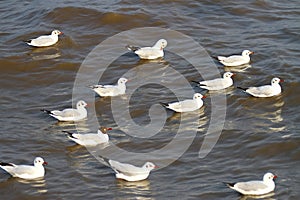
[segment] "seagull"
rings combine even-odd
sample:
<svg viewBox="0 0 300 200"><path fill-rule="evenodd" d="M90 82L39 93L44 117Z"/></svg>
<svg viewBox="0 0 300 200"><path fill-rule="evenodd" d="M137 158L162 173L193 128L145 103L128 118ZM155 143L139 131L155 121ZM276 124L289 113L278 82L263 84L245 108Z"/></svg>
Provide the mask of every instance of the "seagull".
<svg viewBox="0 0 300 200"><path fill-rule="evenodd" d="M207 98L199 93L195 93L193 97L193 99L190 99L177 102L171 103L161 103L161 105L176 112L189 112L194 111L202 107L203 106L203 102L202 99Z"/></svg>
<svg viewBox="0 0 300 200"><path fill-rule="evenodd" d="M217 58L219 61L221 63L226 66L232 66L230 67L238 66L242 65L247 64L250 62L250 55L255 53L249 50L244 50L242 53L242 55L234 55L227 57L221 56L217 56Z"/></svg>
<svg viewBox="0 0 300 200"><path fill-rule="evenodd" d="M159 168L156 165L151 162L147 162L141 167L137 167L133 165L119 162L117 161L112 160L108 160L108 162L111 168L115 171L116 175L116 178L121 179L128 181L139 181L147 179L152 169Z"/></svg>
<svg viewBox="0 0 300 200"><path fill-rule="evenodd" d="M271 85L267 85L256 87L250 87L248 88L236 87L243 90L247 93L255 97L270 97L278 95L281 93L281 87L279 83L284 81L282 79L274 77L271 81Z"/></svg>
<svg viewBox="0 0 300 200"><path fill-rule="evenodd" d="M108 130L112 130L112 128L102 127L100 127L97 133L98 134L77 134L66 131L62 131L65 133L67 133L69 138L78 144L84 146L95 146L102 143L106 143L109 141L109 137L107 133Z"/></svg>
<svg viewBox="0 0 300 200"><path fill-rule="evenodd" d="M11 176L20 178L25 179L29 179L27 180L34 179L44 177L45 171L43 165L47 165L48 163L44 161L44 159L40 157L36 157L34 160L34 165L18 165L11 163L0 162L0 167L11 175Z"/></svg>
<svg viewBox="0 0 300 200"><path fill-rule="evenodd" d="M36 47L45 47L53 45L58 42L58 36L64 34L61 31L57 30L53 30L51 34L52 35L46 35L40 36L34 39L31 39L25 42L28 44L28 45Z"/></svg>
<svg viewBox="0 0 300 200"><path fill-rule="evenodd" d="M232 189L244 195L264 195L274 191L275 187L275 183L273 179L275 179L278 177L277 176L269 172L263 176L263 180L261 181L257 181L259 180L244 182L230 183L226 183L227 186Z"/></svg>
<svg viewBox="0 0 300 200"><path fill-rule="evenodd" d="M124 78L120 78L118 81L117 85L98 85L88 86L92 89L99 95L103 97L106 96L116 96L120 95L125 94L126 88L126 82L128 82L128 79Z"/></svg>
<svg viewBox="0 0 300 200"><path fill-rule="evenodd" d="M235 75L236 74L229 72L227 72L223 74L223 78L219 78L211 80L203 81L199 82L193 81L194 82L200 84L199 87L204 88L202 89L213 90L221 90L229 87L233 85L233 81L231 77Z"/></svg>
<svg viewBox="0 0 300 200"><path fill-rule="evenodd" d="M129 50L133 52L138 55L141 59L155 59L160 58L164 56L164 52L163 49L167 46L167 42L165 39L161 39L157 41L154 46L150 47L139 47L128 45L125 47Z"/></svg>
<svg viewBox="0 0 300 200"><path fill-rule="evenodd" d="M79 101L78 101L76 105L76 109L70 108L62 110L63 111L55 110L51 111L44 109L40 110L59 120L60 121L79 121L85 119L87 116L87 111L85 107L87 106L87 103L85 101L81 100Z"/></svg>

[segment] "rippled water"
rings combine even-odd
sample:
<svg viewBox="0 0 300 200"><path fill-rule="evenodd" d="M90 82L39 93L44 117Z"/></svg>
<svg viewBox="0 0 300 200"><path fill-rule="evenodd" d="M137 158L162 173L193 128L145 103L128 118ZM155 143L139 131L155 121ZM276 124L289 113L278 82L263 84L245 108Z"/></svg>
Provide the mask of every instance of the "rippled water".
<svg viewBox="0 0 300 200"><path fill-rule="evenodd" d="M300 183L299 114L299 35L300 7L298 1L281 1L261 0L240 2L232 1L155 1L141 1L137 3L119 0L94 2L86 1L77 2L67 1L36 2L24 1L0 1L1 31L0 35L1 97L1 108L0 160L18 163L30 163L35 156L42 156L49 164L46 168L46 175L43 180L25 181L9 177L5 172L1 171L0 178L0 194L3 199L168 199L247 199L225 187L222 182L253 179L260 179L266 171L273 171L277 176L275 194L267 199L300 199L299 187ZM220 71L233 71L237 74L234 78L235 86L268 84L273 76L284 78L282 95L273 98L259 99L251 97L233 87L226 90L227 105L226 119L221 136L211 152L204 158L199 158L198 153L209 124L212 108L212 97L218 93L208 93L205 102L205 107L198 112L199 116L195 122L189 115L183 118L187 124L199 123L197 135L185 153L177 160L168 166L152 172L148 180L132 183L116 180L112 171L96 159L85 148L72 144L61 130L76 131L74 124L59 123L39 111L42 108L54 109L67 107L72 104L72 91L77 72L89 52L106 39L123 31L143 27L155 27L178 31L191 37L213 55L239 54L243 49L249 49L255 52L251 65L241 68L224 68L219 63L215 63ZM126 53L113 62L101 81L103 83L113 83L126 72L132 80L128 85L128 89L137 87L149 73L153 79L164 79L164 74L171 67L189 80L201 80L201 77L187 61L171 52L172 47L177 46L192 53L194 49L189 49L189 44L182 44L182 41L169 42L164 60L153 62L140 61L134 54ZM130 152L150 152L165 147L174 137L182 116L168 111L165 126L159 133L148 139L130 136L120 129L130 130L130 126L118 127L114 120L111 110L111 99L95 97L95 111L101 124L112 127L111 140L118 147ZM129 109L133 121L141 126L150 123L149 108L160 101L173 101L177 99L171 91L157 84L149 84L138 88L131 97ZM25 45L22 41L49 32L55 28L65 32L58 44L48 48L35 49ZM97 128L90 130L90 119L76 126L83 132L95 132ZM168 162L169 157L157 157L151 159L159 165ZM154 41L136 39L133 43L151 45ZM127 160L137 165L143 164L133 157ZM183 91L175 77L169 79ZM84 95L94 95L92 91L85 89ZM211 66L201 62L204 71ZM206 92L191 84L195 91ZM101 63L95 63L95 68L101 70ZM189 140L189 129L183 132ZM211 78L218 76L212 73ZM156 38L152 33L150 38Z"/></svg>

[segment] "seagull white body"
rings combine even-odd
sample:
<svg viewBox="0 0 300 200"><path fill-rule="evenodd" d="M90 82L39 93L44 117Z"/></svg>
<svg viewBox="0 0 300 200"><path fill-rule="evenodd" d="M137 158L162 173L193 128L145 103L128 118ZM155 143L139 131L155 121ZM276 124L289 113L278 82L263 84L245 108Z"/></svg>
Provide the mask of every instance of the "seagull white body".
<svg viewBox="0 0 300 200"><path fill-rule="evenodd" d="M261 181L257 180L253 181L243 182L231 183L227 183L227 186L236 191L244 195L262 195L267 194L275 190L275 183L273 179L277 178L277 176L272 174L272 173L267 172L263 177L263 180Z"/></svg>
<svg viewBox="0 0 300 200"><path fill-rule="evenodd" d="M71 108L65 109L61 111L57 110L50 111L48 110L42 110L43 112L47 112L46 113L60 121L79 121L85 119L87 116L87 111L85 107L87 106L87 103L85 101L81 100L79 101L78 101L76 105L76 109Z"/></svg>
<svg viewBox="0 0 300 200"><path fill-rule="evenodd" d="M156 59L160 58L164 56L164 52L163 49L167 46L167 42L165 39L161 39L157 41L154 46L150 47L138 47L127 45L126 48L132 51L136 54L142 59Z"/></svg>
<svg viewBox="0 0 300 200"><path fill-rule="evenodd" d="M58 36L64 33L60 32L62 31L57 30L53 30L51 34L52 35L47 35L39 36L38 38L32 39L27 42L26 43L31 46L38 47L45 47L53 45L58 42Z"/></svg>
<svg viewBox="0 0 300 200"><path fill-rule="evenodd" d="M150 162L146 162L142 167L137 167L133 165L119 162L118 161L110 160L108 162L111 168L115 171L116 175L116 178L121 179L128 181L139 181L147 179L152 169L157 168L154 164Z"/></svg>
<svg viewBox="0 0 300 200"><path fill-rule="evenodd" d="M12 163L8 163L0 162L0 167L11 175L11 176L29 180L31 179L35 179L39 178L44 177L45 173L44 165L48 164L40 157L36 157L34 160L34 165L17 165Z"/></svg>
<svg viewBox="0 0 300 200"><path fill-rule="evenodd" d="M242 55L233 55L228 57L220 56L217 57L220 63L221 63L226 66L232 66L230 67L238 66L242 65L247 64L250 62L250 55L254 53L248 50L244 50L242 53Z"/></svg>
<svg viewBox="0 0 300 200"><path fill-rule="evenodd" d="M199 93L195 93L193 97L193 99L190 99L177 102L171 103L162 103L162 105L169 109L170 109L176 112L189 112L194 111L202 107L203 105L202 97L203 98L205 98L205 96L204 96Z"/></svg>
<svg viewBox="0 0 300 200"><path fill-rule="evenodd" d="M233 79L231 78L234 74L230 72L227 72L223 74L223 78L219 78L211 80L203 81L199 82L200 85L198 86L204 89L211 90L221 90L229 87L233 85Z"/></svg>
<svg viewBox="0 0 300 200"><path fill-rule="evenodd" d="M106 143L109 141L109 137L107 133L105 133L109 130L113 130L110 128L102 127L98 130L97 134L77 134L66 131L62 131L66 133L67 133L69 138L78 144L84 146L96 146L100 144Z"/></svg>
<svg viewBox="0 0 300 200"><path fill-rule="evenodd" d="M120 78L118 81L117 85L96 85L90 86L98 95L103 97L108 96L116 96L120 95L125 94L126 90L126 82L129 80L125 78Z"/></svg>
<svg viewBox="0 0 300 200"><path fill-rule="evenodd" d="M278 78L273 78L271 81L271 85L266 85L257 87L253 87L245 88L237 87L243 90L247 93L255 97L270 97L278 95L281 93L281 87L279 83L284 81Z"/></svg>

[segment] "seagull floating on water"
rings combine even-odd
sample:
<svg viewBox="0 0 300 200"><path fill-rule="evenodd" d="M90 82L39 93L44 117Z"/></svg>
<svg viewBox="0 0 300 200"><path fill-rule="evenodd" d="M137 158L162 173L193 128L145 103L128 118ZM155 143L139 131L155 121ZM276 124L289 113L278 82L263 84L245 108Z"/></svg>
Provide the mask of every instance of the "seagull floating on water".
<svg viewBox="0 0 300 200"><path fill-rule="evenodd" d="M202 99L205 98L207 98L199 93L195 93L193 96L193 99L190 99L177 102L171 103L161 103L163 106L176 112L189 112L194 111L202 107L203 106L203 102Z"/></svg>
<svg viewBox="0 0 300 200"><path fill-rule="evenodd" d="M61 31L57 30L53 30L51 34L52 35L46 35L40 36L34 39L31 39L25 42L28 44L28 45L36 47L45 47L53 45L58 42L58 36L64 34Z"/></svg>
<svg viewBox="0 0 300 200"><path fill-rule="evenodd" d="M99 95L103 97L108 96L116 96L120 95L125 94L126 90L126 82L128 82L128 79L124 78L120 78L118 81L117 85L98 85L88 86L92 89Z"/></svg>
<svg viewBox="0 0 300 200"><path fill-rule="evenodd" d="M11 176L29 180L31 179L35 179L39 178L44 177L45 171L44 167L42 166L47 164L47 162L45 162L43 158L39 157L36 157L34 160L34 165L18 165L11 163L0 162L0 167L11 175Z"/></svg>
<svg viewBox="0 0 300 200"><path fill-rule="evenodd" d="M132 51L136 54L142 59L155 59L160 58L164 56L164 52L163 49L167 46L167 42L165 39L161 39L157 41L154 46L150 47L139 47L128 45L126 47L127 49Z"/></svg>
<svg viewBox="0 0 300 200"><path fill-rule="evenodd" d="M87 103L85 101L81 100L79 101L78 101L76 105L76 109L71 108L65 109L61 111L57 110L53 110L51 111L44 109L40 110L59 120L60 121L79 121L85 119L87 116L87 111L85 107L87 106Z"/></svg>
<svg viewBox="0 0 300 200"><path fill-rule="evenodd" d="M277 176L269 172L263 176L263 180L261 181L258 180L245 182L230 183L226 183L227 186L236 191L244 195L262 195L267 194L275 190L275 183L273 179L275 179L278 177Z"/></svg>
<svg viewBox="0 0 300 200"><path fill-rule="evenodd" d="M141 167L137 167L133 165L119 162L118 161L110 160L108 162L111 168L115 171L116 175L116 178L121 179L128 181L139 181L147 179L152 169L159 168L156 165L151 162L147 162Z"/></svg>
<svg viewBox="0 0 300 200"><path fill-rule="evenodd" d="M235 73L227 72L223 74L223 78L219 78L211 80L203 81L199 82L193 81L194 82L200 84L199 87L204 88L202 89L213 90L219 90L227 88L233 85L233 81L231 77L235 75L233 74Z"/></svg>
<svg viewBox="0 0 300 200"><path fill-rule="evenodd" d="M273 78L271 81L271 85L267 85L256 87L250 87L248 88L236 87L243 90L247 93L255 97L270 97L278 95L281 93L281 87L279 83L282 82L283 82L283 80L279 78Z"/></svg>
<svg viewBox="0 0 300 200"><path fill-rule="evenodd" d="M227 57L221 56L217 56L217 58L219 61L221 63L226 66L232 66L230 67L238 66L242 65L247 64L250 62L250 55L255 53L249 50L244 50L242 53L242 55L234 55Z"/></svg>
<svg viewBox="0 0 300 200"><path fill-rule="evenodd" d="M65 133L67 133L69 138L78 144L84 146L95 146L103 143L107 143L109 141L109 137L107 133L108 130L112 130L112 128L102 127L100 127L97 133L98 134L77 134L66 131L62 131Z"/></svg>

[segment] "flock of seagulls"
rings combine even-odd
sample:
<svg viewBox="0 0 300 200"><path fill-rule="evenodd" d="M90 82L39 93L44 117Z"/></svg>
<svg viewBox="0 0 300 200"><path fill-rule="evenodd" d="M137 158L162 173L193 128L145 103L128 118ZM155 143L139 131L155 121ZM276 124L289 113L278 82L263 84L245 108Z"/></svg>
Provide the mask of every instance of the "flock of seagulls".
<svg viewBox="0 0 300 200"><path fill-rule="evenodd" d="M146 162L141 168L133 165L113 160L108 160L107 164L115 173L116 178L128 181L138 181L147 179L151 171L158 167L151 162ZM274 180L277 176L269 172L264 175L263 181L254 181L231 183L225 183L228 187L244 195L262 195L272 192L275 188L275 184ZM41 157L36 157L33 165L18 165L11 163L0 162L0 167L14 177L18 177L24 179L33 179L43 177L45 173L44 165L47 164ZM113 128L100 127L97 133L83 134L78 134L67 131L62 131L67 134L69 139L82 146L94 146L109 142L109 137L107 132ZM79 121L87 118L87 103L81 99L76 105L76 109L72 108L61 110L49 110L43 109L42 111L60 121ZM155 59L164 57L164 49L167 45L166 39L160 39L151 47L138 47L127 44L126 48L138 55L142 59ZM192 99L187 99L182 101L169 103L160 103L166 108L178 112L191 112L200 109L203 105L203 100L205 96L199 93L195 93ZM281 94L281 87L279 83L284 80L274 77L271 82L271 85L267 85L256 87L247 87L249 88L238 87L238 88L255 97L271 97ZM89 87L101 97L111 97L126 94L126 88L127 78L121 77L116 85L94 85ZM233 85L233 80L232 78L235 74L231 72L225 72L223 77L199 82L195 81L201 88L208 90L223 90ZM232 67L247 64L251 61L250 56L253 52L249 50L244 50L241 55L233 55L228 57L220 56L215 57L222 65ZM58 40L58 36L62 34L60 30L55 30L49 35L41 36L26 42L29 45L36 47L44 47L54 45Z"/></svg>

